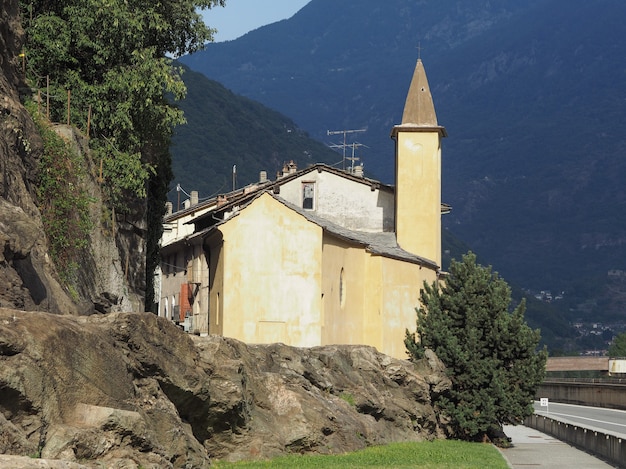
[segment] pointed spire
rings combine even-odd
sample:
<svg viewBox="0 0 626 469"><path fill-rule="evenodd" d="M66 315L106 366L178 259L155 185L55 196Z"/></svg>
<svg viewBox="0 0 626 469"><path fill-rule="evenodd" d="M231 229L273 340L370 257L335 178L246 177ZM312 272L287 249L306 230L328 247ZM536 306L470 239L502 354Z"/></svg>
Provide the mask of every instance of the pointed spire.
<svg viewBox="0 0 626 469"><path fill-rule="evenodd" d="M406 101L402 119L402 125L409 125L433 127L438 126L433 102L422 60L418 58Z"/></svg>

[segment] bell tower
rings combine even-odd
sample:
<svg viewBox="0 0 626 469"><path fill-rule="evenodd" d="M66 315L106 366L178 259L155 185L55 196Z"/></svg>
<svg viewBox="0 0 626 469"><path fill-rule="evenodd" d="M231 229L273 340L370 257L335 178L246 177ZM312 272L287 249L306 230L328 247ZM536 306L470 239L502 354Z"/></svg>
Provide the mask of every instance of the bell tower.
<svg viewBox="0 0 626 469"><path fill-rule="evenodd" d="M441 267L441 139L447 136L445 128L438 125L432 98L422 60L418 59L407 96L401 124L393 127L391 137L396 141L395 206L395 227L397 242L400 247L407 251L435 262Z"/></svg>

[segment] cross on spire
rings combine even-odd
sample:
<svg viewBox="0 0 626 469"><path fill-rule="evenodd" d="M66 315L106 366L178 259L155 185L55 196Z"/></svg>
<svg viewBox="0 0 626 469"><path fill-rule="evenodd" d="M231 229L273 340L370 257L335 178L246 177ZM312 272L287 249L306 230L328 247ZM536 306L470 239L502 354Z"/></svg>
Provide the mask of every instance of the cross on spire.
<svg viewBox="0 0 626 469"><path fill-rule="evenodd" d="M421 60L421 49L422 49L421 45L421 41L418 41L418 46L416 47L418 51L418 60Z"/></svg>

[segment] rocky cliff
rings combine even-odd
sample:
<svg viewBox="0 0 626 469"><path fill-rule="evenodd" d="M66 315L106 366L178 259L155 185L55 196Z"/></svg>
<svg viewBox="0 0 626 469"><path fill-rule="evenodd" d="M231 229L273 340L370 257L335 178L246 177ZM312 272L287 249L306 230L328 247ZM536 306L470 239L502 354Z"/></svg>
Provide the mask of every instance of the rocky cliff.
<svg viewBox="0 0 626 469"><path fill-rule="evenodd" d="M20 102L18 92L20 81L20 48L22 32L18 19L18 1L4 1L0 16L0 209L0 305L30 310L37 309L61 310L71 312L77 309L55 279L53 267L47 255L47 246L41 221L41 217L34 200L36 179L37 159L41 151L42 143L32 121Z"/></svg>
<svg viewBox="0 0 626 469"><path fill-rule="evenodd" d="M82 155L88 171L82 183L93 201L91 215L94 228L90 236L90 246L81 260L80 272L72 286L74 293L68 294L68 285L60 285L52 260L48 254L48 242L38 207L36 192L39 160L43 150L42 141L31 118L20 101L20 91L24 95L31 93L24 80L21 52L23 37L17 0L4 1L0 16L0 306L32 311L45 311L69 314L116 311L143 311L143 299L145 284L145 216L140 207L135 218L114 219L114 229L103 230L103 216L102 195L97 182L95 165L90 160L87 142L74 128L56 125L55 129Z"/></svg>
<svg viewBox="0 0 626 469"><path fill-rule="evenodd" d="M417 364L384 356L367 346L327 346L301 350L283 345L249 345L222 337L196 337L187 335L170 322L147 313L74 316L0 309L0 455L0 465L18 467L25 456L47 458L48 468L53 460L65 460L78 466L127 468L208 467L211 458L231 460L266 458L285 453L338 453L395 441L431 439L444 436L430 397L451 385L434 355Z"/></svg>

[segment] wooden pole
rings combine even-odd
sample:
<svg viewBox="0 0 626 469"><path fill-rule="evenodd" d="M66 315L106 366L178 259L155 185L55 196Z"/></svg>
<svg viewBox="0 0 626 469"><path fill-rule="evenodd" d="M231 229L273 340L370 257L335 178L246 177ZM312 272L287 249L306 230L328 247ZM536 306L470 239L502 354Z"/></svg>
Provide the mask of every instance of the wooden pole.
<svg viewBox="0 0 626 469"><path fill-rule="evenodd" d="M49 81L49 75L47 75L46 80L46 100L47 98L46 107L46 117L49 122L50 119L50 115L49 111L50 103Z"/></svg>
<svg viewBox="0 0 626 469"><path fill-rule="evenodd" d="M90 125L92 108L90 104L88 108L87 125L87 138L89 138L90 132Z"/></svg>
<svg viewBox="0 0 626 469"><path fill-rule="evenodd" d="M102 184L103 180L103 160L101 157L100 164L100 168L98 182L99 180L99 184Z"/></svg>
<svg viewBox="0 0 626 469"><path fill-rule="evenodd" d="M69 127L70 123L70 98L71 92L68 88L67 93L67 124Z"/></svg>

